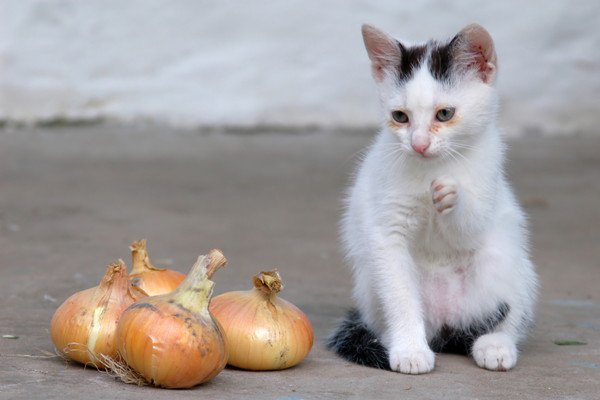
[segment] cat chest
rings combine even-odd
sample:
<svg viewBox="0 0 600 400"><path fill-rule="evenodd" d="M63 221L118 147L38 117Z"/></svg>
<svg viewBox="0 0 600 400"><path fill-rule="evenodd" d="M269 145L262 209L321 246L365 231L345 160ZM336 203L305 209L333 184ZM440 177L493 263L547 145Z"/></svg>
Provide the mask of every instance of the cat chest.
<svg viewBox="0 0 600 400"><path fill-rule="evenodd" d="M422 300L426 319L430 321L433 325L456 325L464 317L469 301L471 285L468 268L462 263L457 263L453 265L442 266L421 265L420 271L421 275L420 280Z"/></svg>

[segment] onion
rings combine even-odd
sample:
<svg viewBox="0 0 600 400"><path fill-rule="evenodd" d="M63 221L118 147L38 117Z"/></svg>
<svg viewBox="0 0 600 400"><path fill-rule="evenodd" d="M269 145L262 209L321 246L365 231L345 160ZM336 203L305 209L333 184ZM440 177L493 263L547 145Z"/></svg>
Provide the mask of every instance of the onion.
<svg viewBox="0 0 600 400"><path fill-rule="evenodd" d="M185 278L185 274L179 272L174 270L157 268L152 263L147 253L146 240L142 240L134 241L130 246L132 257L132 271L130 277L134 283L142 289L150 296L165 294L171 292L176 289Z"/></svg>
<svg viewBox="0 0 600 400"><path fill-rule="evenodd" d="M109 265L99 285L76 293L67 299L56 311L51 321L50 332L52 340L58 352L68 358L84 364L89 364L99 368L104 368L101 355L111 358L117 357L117 350L115 334L118 320L124 310L136 300L145 297L145 293L134 287L130 283L125 264L120 260Z"/></svg>
<svg viewBox="0 0 600 400"><path fill-rule="evenodd" d="M239 291L224 293L214 298L210 305L210 310L224 328L229 348L229 357L228 364L239 368L251 370L278 370L291 367L301 362L310 351L313 344L313 332L310 322L304 313L290 302L277 297L277 293L284 288L278 271L261 272L253 278L254 288L249 291Z"/></svg>
<svg viewBox="0 0 600 400"><path fill-rule="evenodd" d="M214 284L209 278L215 271L227 262L220 250L212 250L208 256L200 256L186 278L174 292L165 295L148 297L131 305L121 316L117 330L117 340L119 354L129 367L143 378L146 383L168 388L188 388L212 379L225 367L227 359L227 351L222 329L209 312L208 307ZM120 374L119 368L111 368L125 381L132 382L133 378Z"/></svg>

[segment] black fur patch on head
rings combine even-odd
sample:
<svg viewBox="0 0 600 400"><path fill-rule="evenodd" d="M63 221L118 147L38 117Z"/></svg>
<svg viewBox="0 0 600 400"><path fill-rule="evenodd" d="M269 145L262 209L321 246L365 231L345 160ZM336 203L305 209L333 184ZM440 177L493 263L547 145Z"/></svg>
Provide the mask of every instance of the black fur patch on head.
<svg viewBox="0 0 600 400"><path fill-rule="evenodd" d="M406 48L401 43L397 43L401 51L400 62L397 68L398 72L398 80L402 83L411 79L415 70L419 68L426 56L427 48L425 45L419 46L415 46Z"/></svg>
<svg viewBox="0 0 600 400"><path fill-rule="evenodd" d="M432 350L439 353L441 352L467 355L470 354L473 343L478 337L491 332L506 318L510 310L510 306L506 303L501 303L496 311L480 321L474 321L469 327L460 329L455 327L445 326L441 329L429 343Z"/></svg>
<svg viewBox="0 0 600 400"><path fill-rule="evenodd" d="M415 71L421 66L426 59L428 59L428 68L432 76L437 80L441 82L451 82L453 68L456 63L455 57L456 53L456 46L458 43L458 36L447 43L441 44L431 41L424 45L410 47L406 47L399 43L398 44L401 54L400 63L397 67L398 77L399 82L402 83L409 81L413 76Z"/></svg>
<svg viewBox="0 0 600 400"><path fill-rule="evenodd" d="M442 45L434 42L430 43L431 48L428 68L433 76L437 81L446 82L450 81L452 69L454 65L454 54L457 37L456 37L446 44Z"/></svg>
<svg viewBox="0 0 600 400"><path fill-rule="evenodd" d="M355 309L351 309L347 314L345 319L338 327L329 338L327 344L327 348L335 352L343 358L347 360L358 364L376 368L390 370L388 353L386 349L375 335L366 325L362 320L359 312Z"/></svg>

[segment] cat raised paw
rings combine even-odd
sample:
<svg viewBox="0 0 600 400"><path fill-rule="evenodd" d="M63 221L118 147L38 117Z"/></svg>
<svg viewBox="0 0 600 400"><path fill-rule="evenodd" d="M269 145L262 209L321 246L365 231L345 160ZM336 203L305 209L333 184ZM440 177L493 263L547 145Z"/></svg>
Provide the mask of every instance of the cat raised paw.
<svg viewBox="0 0 600 400"><path fill-rule="evenodd" d="M489 370L500 371L506 371L514 367L517 361L517 349L515 343L509 336L504 333L498 333L486 334L477 339L473 346L472 354L475 361L478 366Z"/></svg>
<svg viewBox="0 0 600 400"><path fill-rule="evenodd" d="M431 191L433 204L439 214L445 214L450 213L454 208L458 200L459 185L453 178L446 176L433 180L430 187Z"/></svg>
<svg viewBox="0 0 600 400"><path fill-rule="evenodd" d="M427 346L426 348L413 350L396 349L392 349L389 356L390 366L392 370L398 372L406 374L422 374L430 372L433 370L435 362L435 354Z"/></svg>

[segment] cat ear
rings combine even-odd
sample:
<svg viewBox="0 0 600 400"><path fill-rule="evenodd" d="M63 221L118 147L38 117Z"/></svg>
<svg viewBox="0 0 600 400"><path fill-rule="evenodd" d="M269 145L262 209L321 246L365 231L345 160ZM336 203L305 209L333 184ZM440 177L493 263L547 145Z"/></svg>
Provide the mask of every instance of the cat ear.
<svg viewBox="0 0 600 400"><path fill-rule="evenodd" d="M452 41L455 51L459 53L454 56L468 69L475 69L484 83L492 83L495 79L497 67L497 58L493 41L489 33L481 26L477 24L471 24L462 29L455 37Z"/></svg>
<svg viewBox="0 0 600 400"><path fill-rule="evenodd" d="M400 63L401 55L401 44L396 40L388 35L384 32L370 25L366 24L362 26L362 33L365 46L369 57L372 63L372 69L374 78L378 81L383 80L385 73L385 69L394 69Z"/></svg>

